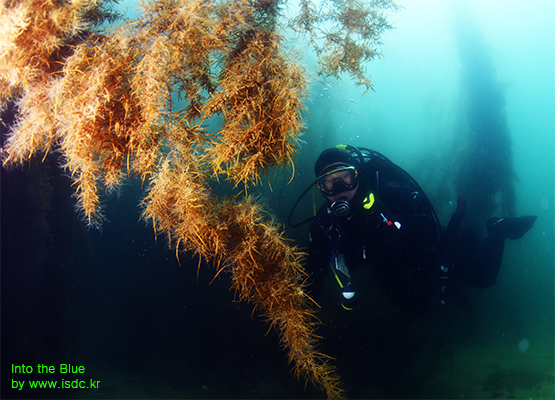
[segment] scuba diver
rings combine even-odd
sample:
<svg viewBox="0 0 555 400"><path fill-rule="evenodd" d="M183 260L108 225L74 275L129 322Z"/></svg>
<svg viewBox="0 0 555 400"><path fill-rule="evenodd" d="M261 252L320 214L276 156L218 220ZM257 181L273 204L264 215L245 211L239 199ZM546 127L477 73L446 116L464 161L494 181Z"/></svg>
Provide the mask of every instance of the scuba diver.
<svg viewBox="0 0 555 400"><path fill-rule="evenodd" d="M477 234L460 228L465 208L465 199L460 197L457 209L446 228L442 228L431 203L416 181L404 170L376 151L342 145L322 151L315 164L316 181L304 191L290 211L289 224L295 227L311 221L309 254L306 267L310 278L312 295L318 297L330 266L341 289L343 307L351 310L357 301L356 290L357 282L353 281L353 270L365 264L372 265L385 292L393 303L399 306L405 315L421 315L434 301L444 305L450 302L452 283L461 281L477 287L485 288L494 285L500 268L505 239L520 239L533 225L537 216L525 216L517 218L491 218L486 221L488 235L481 243ZM292 213L301 199L315 184L321 192L326 201L313 217L296 224L291 224Z"/></svg>

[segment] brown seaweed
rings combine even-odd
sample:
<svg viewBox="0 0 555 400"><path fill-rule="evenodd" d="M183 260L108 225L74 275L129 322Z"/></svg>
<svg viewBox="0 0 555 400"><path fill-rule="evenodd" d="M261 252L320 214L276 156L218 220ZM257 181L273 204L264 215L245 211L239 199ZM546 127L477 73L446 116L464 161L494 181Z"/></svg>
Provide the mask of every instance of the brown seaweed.
<svg viewBox="0 0 555 400"><path fill-rule="evenodd" d="M279 333L296 375L322 388L331 399L343 396L339 378L328 357L319 352L315 330L318 325L302 265L303 252L283 237L284 228L255 200L244 192L228 199L216 196L208 181L223 177L240 187L258 183L273 168L292 166L303 124L303 116L306 93L306 72L284 46L277 24L281 2L270 0L154 0L143 3L141 19L109 30L98 29L102 22L114 22L117 16L105 1L4 1L0 15L5 33L0 43L0 98L3 109L13 102L18 114L7 135L2 149L3 167L26 164L35 156L57 151L74 183L77 208L87 225L100 228L103 220L102 192L118 191L126 180L136 177L147 185L142 217L153 225L155 232L167 235L177 254L189 252L214 265L216 277L224 270L230 271L237 299L252 303ZM340 23L336 31L326 33L326 44L331 46L329 53L322 52L322 74L335 76L345 71L370 88L361 64L377 56L372 44L388 25L377 13L354 2L335 2L334 18ZM306 14L312 5L304 0L303 13L295 24L311 34L319 22ZM221 129L209 130L206 125L217 116L222 118ZM380 6L389 7L394 3L387 0ZM362 42L351 39L358 34Z"/></svg>

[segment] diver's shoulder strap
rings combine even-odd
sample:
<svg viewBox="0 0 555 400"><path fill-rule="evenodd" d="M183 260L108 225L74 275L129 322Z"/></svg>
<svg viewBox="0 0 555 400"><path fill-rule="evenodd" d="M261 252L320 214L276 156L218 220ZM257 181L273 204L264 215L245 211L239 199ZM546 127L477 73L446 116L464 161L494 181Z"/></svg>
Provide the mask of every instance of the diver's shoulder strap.
<svg viewBox="0 0 555 400"><path fill-rule="evenodd" d="M360 166L361 173L367 175L374 191L377 197L389 197L389 199L383 198L384 202L390 201L392 196L396 199L400 209L396 209L393 204L389 204L389 208L398 213L403 215L405 208L407 213L410 205L415 204L412 200L419 198L419 211L432 217L439 233L441 226L433 205L421 187L409 173L379 152L363 148L359 150L367 160L364 164ZM405 192L405 199L399 197L403 197L403 192ZM407 207L402 207L404 201ZM390 192L391 195L387 196L386 192Z"/></svg>

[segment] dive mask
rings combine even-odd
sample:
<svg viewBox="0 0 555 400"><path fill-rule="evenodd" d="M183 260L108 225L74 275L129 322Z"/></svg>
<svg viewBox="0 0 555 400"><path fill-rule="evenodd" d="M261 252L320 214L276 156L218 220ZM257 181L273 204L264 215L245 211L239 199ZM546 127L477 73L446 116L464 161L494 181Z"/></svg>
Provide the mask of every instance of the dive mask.
<svg viewBox="0 0 555 400"><path fill-rule="evenodd" d="M341 193L353 190L357 187L358 181L358 174L356 168L352 166L338 166L338 167L326 172L326 173L317 178L317 185L324 195L330 196L334 196Z"/></svg>

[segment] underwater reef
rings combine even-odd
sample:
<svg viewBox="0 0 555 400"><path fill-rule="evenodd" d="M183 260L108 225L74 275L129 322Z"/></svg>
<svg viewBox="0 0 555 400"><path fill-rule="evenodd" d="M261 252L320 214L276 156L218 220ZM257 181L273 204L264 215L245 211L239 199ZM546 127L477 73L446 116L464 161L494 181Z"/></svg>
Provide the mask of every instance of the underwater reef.
<svg viewBox="0 0 555 400"><path fill-rule="evenodd" d="M15 114L15 121L3 121L8 130L3 140L2 155L4 169L39 162L55 151L73 182L76 207L86 225L99 229L104 221L103 193L119 192L127 180L138 179L143 182L142 218L152 224L155 233L167 236L179 262L179 253L192 254L214 266L216 275L229 270L236 298L252 304L279 333L296 376L321 388L330 399L345 396L339 376L329 357L319 352L319 338L315 333L318 324L302 264L304 253L284 237L284 228L259 201L247 194L247 186L259 184L274 168L294 168L294 158L303 129L304 102L307 96L307 73L287 46L280 30L286 26L307 37L319 58L319 74L336 78L345 73L370 90L373 85L363 65L379 56L380 35L389 28L385 13L399 8L393 0L372 1L367 4L351 1L316 2L301 0L299 14L287 21L280 21L283 2L275 0L154 0L141 3L140 19L123 20L108 1L6 0L0 7L3 34L0 40L0 106L5 115ZM239 191L227 196L217 196L213 188L222 180L228 181Z"/></svg>

